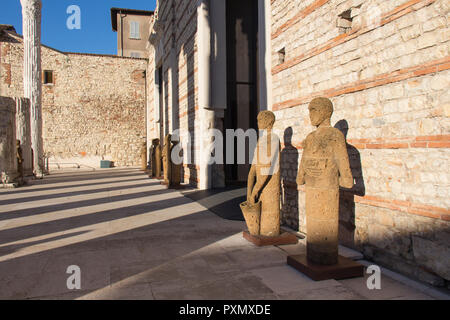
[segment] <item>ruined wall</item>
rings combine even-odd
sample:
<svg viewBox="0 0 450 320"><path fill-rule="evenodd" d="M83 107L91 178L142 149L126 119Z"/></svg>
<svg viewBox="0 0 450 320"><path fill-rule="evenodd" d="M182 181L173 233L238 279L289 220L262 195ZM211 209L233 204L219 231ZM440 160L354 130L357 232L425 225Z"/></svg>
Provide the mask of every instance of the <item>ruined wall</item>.
<svg viewBox="0 0 450 320"><path fill-rule="evenodd" d="M197 44L197 2L188 0L178 1L169 0L160 2L155 14L159 30L156 33L153 22L151 27L156 39L150 50L148 89L149 94L148 111L148 124L151 129L148 138L148 145L152 138L160 138L163 142L163 137L177 129L183 132L190 132L192 140L192 164L184 163L184 176L185 182L189 182L195 185L198 183L198 160L195 155L198 150L198 141L200 125L199 121L198 100L198 64L196 42ZM161 111L158 112L159 105L158 101L155 74L158 67L162 67L163 81L163 99ZM185 141L182 136L182 143Z"/></svg>
<svg viewBox="0 0 450 320"><path fill-rule="evenodd" d="M84 54L63 53L47 47L42 47L42 70L53 70L53 84L43 84L43 133L45 154L50 157L50 165L72 166L73 163L95 167L99 167L101 159L114 161L116 166L140 166L140 147L145 140L145 72L148 60ZM21 37L10 33L0 41L1 59L0 93L6 96L23 96L22 76L23 58L23 47Z"/></svg>
<svg viewBox="0 0 450 320"><path fill-rule="evenodd" d="M450 5L446 0L404 0L392 1L370 0L293 0L289 1L273 0L272 5L272 46L273 106L277 119L276 126L285 136L282 154L282 174L284 182L283 209L283 220L288 225L306 232L303 188L296 189L295 178L302 153L301 142L312 129L309 121L307 105L315 96L326 96L332 100L336 109L331 122L346 134L351 165L356 184L352 192L341 192L340 229L341 243L351 246L363 252L368 258L411 276L439 286L450 280L450 171L450 98L449 94L450 84L450 37L448 21Z"/></svg>

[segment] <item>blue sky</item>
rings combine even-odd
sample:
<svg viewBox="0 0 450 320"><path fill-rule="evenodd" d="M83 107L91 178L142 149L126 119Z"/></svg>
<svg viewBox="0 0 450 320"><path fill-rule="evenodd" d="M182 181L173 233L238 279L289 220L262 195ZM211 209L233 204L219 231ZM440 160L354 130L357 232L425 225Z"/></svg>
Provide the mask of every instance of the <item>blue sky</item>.
<svg viewBox="0 0 450 320"><path fill-rule="evenodd" d="M42 0L43 5L42 14L42 35L41 42L46 45L65 52L78 52L108 54L117 54L117 33L112 31L110 12L111 7L127 8L154 11L156 4L156 0ZM10 24L14 26L19 34L22 34L22 18L20 0L1 0L2 3L0 13L0 24ZM66 12L69 5L78 5L81 10L81 30L69 30L65 24L69 16Z"/></svg>

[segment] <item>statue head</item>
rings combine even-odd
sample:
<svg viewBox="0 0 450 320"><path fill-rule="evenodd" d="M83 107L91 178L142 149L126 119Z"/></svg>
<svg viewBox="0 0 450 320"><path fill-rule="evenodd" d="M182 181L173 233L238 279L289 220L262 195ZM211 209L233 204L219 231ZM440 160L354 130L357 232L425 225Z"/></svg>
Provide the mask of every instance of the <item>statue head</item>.
<svg viewBox="0 0 450 320"><path fill-rule="evenodd" d="M152 142L153 145L155 146L159 144L159 139L153 139Z"/></svg>
<svg viewBox="0 0 450 320"><path fill-rule="evenodd" d="M17 149L19 146L20 148L21 142L20 140L16 140L16 145Z"/></svg>
<svg viewBox="0 0 450 320"><path fill-rule="evenodd" d="M309 105L308 110L309 108L310 119L312 125L317 127L326 121L329 122L333 113L333 104L328 98L320 97L312 100Z"/></svg>
<svg viewBox="0 0 450 320"><path fill-rule="evenodd" d="M165 144L170 143L171 139L171 134L168 134L166 135L164 140Z"/></svg>
<svg viewBox="0 0 450 320"><path fill-rule="evenodd" d="M271 111L261 111L258 115L257 117L258 127L261 130L265 130L272 129L273 126L275 122L275 114Z"/></svg>

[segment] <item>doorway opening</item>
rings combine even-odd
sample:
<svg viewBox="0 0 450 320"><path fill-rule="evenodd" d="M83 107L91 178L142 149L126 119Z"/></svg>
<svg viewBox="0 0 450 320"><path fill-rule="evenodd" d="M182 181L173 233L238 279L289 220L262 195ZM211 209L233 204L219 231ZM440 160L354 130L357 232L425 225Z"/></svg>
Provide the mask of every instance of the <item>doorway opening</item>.
<svg viewBox="0 0 450 320"><path fill-rule="evenodd" d="M227 108L224 115L224 130L229 129L241 129L245 131L249 129L257 129L258 97L258 0L226 0L226 31L227 37L226 41L227 53ZM234 158L234 164L225 164L225 179L227 185L241 185L246 183L251 164L251 159L249 159L249 142L246 138L246 159L245 164L237 164L237 149L238 147L236 137L233 143L235 147ZM228 142L224 133L225 140L224 147L224 157L226 160L226 146Z"/></svg>

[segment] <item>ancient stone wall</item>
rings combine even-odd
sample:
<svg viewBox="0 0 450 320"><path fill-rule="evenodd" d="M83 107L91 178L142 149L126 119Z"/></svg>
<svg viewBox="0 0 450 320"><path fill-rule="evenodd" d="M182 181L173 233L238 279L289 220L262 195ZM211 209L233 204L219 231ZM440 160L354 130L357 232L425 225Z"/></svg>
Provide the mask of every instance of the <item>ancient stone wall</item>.
<svg viewBox="0 0 450 320"><path fill-rule="evenodd" d="M113 161L116 166L140 166L141 162L140 150L145 137L145 71L147 67L147 60L112 56L66 53L42 46L42 71L53 71L53 83L43 84L43 133L45 154L50 157L50 166L58 165L65 167L77 164L95 167L99 167L101 159ZM1 62L0 90L2 95L23 97L23 52L22 37L10 33L0 40Z"/></svg>
<svg viewBox="0 0 450 320"><path fill-rule="evenodd" d="M401 0L395 1L359 0L273 0L272 5L272 45L273 109L277 116L276 128L285 134L284 147L282 151L282 178L284 182L282 210L284 223L306 232L303 189L297 190L295 178L302 153L301 141L313 130L310 124L307 105L316 96L327 96L333 101L335 110L331 123L346 134L352 170L357 185L349 192L341 192L340 225L340 242L362 251L368 258L411 276L439 286L450 280L450 176L449 167L450 151L450 70L450 37L448 21L450 6L446 0Z"/></svg>
<svg viewBox="0 0 450 320"><path fill-rule="evenodd" d="M148 124L150 129L148 133L148 146L152 138L159 138L161 142L166 134L172 133L174 129L179 129L184 132L190 132L192 139L192 164L184 164L184 176L185 182L189 182L195 185L198 183L198 162L195 153L199 151L198 146L199 132L200 128L198 106L198 75L197 40L197 2L188 0L178 1L169 0L160 2L160 6L155 14L158 18L160 30L156 34L156 40L150 50L148 76L148 91L149 95L148 108ZM162 67L163 79L162 83L163 99L160 112L156 109L160 108L158 101L155 73L159 67ZM150 27L155 32L154 24Z"/></svg>

